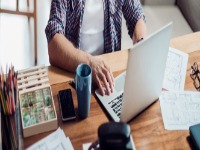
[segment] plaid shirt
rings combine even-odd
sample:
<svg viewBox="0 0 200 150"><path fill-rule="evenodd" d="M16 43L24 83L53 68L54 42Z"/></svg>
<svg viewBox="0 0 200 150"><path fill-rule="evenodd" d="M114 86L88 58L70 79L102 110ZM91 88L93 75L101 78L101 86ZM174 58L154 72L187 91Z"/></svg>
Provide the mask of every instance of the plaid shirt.
<svg viewBox="0 0 200 150"><path fill-rule="evenodd" d="M104 52L106 53L116 51L121 49L121 33L122 15L123 13L126 23L129 32L129 34L132 39L134 29L137 22L142 16L144 20L144 16L141 5L140 0L103 0L104 12ZM83 19L84 8L86 0L52 0L51 6L50 17L47 25L45 31L48 42L56 33L60 33L64 35L69 40L73 43L75 47L80 48L80 32Z"/></svg>

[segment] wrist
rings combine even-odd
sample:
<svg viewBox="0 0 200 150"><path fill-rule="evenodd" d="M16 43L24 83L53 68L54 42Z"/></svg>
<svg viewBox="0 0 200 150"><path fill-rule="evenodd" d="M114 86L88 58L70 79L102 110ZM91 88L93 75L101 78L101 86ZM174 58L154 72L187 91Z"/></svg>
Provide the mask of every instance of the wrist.
<svg viewBox="0 0 200 150"><path fill-rule="evenodd" d="M143 40L145 38L142 36L136 36L133 38L133 42L134 44L139 42Z"/></svg>
<svg viewBox="0 0 200 150"><path fill-rule="evenodd" d="M142 37L140 38L138 38L136 42L138 43L139 42L143 40L145 38Z"/></svg>
<svg viewBox="0 0 200 150"><path fill-rule="evenodd" d="M88 57L88 64L91 68L94 60L94 56L93 56L89 54L88 53L87 59Z"/></svg>

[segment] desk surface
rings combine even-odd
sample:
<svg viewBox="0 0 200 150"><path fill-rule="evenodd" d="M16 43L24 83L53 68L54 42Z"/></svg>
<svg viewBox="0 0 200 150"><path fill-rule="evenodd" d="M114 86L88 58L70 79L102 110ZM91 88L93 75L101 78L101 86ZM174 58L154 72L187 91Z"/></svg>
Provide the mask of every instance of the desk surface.
<svg viewBox="0 0 200 150"><path fill-rule="evenodd" d="M62 123L58 103L57 95L59 90L67 88L71 88L74 99L75 107L77 110L77 99L75 91L67 82L73 78L73 75L69 73L54 67L49 66L49 76L58 117L58 124L64 131L67 137L69 136L73 145L75 150L82 150L82 144L94 141L97 137L97 130L99 126L103 123L107 122L109 118L104 110L96 99L93 94L91 98L91 108L90 113L88 118L83 120L78 119L64 123ZM169 131L164 129L161 111L159 101L157 101L129 123L131 130L136 149L190 149L190 145L187 137L189 136L189 131ZM171 46L178 49L183 51L189 54L189 58L186 79L185 86L185 90L195 90L192 81L189 76L190 67L194 61L200 61L200 32L196 32L191 34L175 38L171 40ZM109 64L116 77L120 72L126 68L126 64L128 56L128 50L118 52L106 54L99 56ZM51 133L52 131L29 137L24 139L24 149Z"/></svg>

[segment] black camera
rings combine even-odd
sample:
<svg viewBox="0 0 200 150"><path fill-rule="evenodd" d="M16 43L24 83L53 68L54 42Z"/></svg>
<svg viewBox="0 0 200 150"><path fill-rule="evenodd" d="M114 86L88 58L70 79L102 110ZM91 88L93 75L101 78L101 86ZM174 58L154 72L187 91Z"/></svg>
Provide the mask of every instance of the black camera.
<svg viewBox="0 0 200 150"><path fill-rule="evenodd" d="M125 123L119 122L109 122L101 125L98 129L98 138L99 146L101 150L132 150L134 149L133 142L131 139L131 131L129 125Z"/></svg>

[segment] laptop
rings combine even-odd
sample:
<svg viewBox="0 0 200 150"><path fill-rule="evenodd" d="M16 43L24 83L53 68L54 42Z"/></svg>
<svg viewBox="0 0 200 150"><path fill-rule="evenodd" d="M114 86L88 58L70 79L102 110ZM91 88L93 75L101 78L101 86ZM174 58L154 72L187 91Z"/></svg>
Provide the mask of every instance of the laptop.
<svg viewBox="0 0 200 150"><path fill-rule="evenodd" d="M128 122L137 115L158 99L161 93L164 76L169 47L171 33L172 27L172 23L169 23L146 38L142 41L134 45L129 51L128 59L127 70L115 78L115 85L113 93L109 95L101 96L99 89L95 90L95 93L99 100L107 111L113 120L117 122Z"/></svg>

